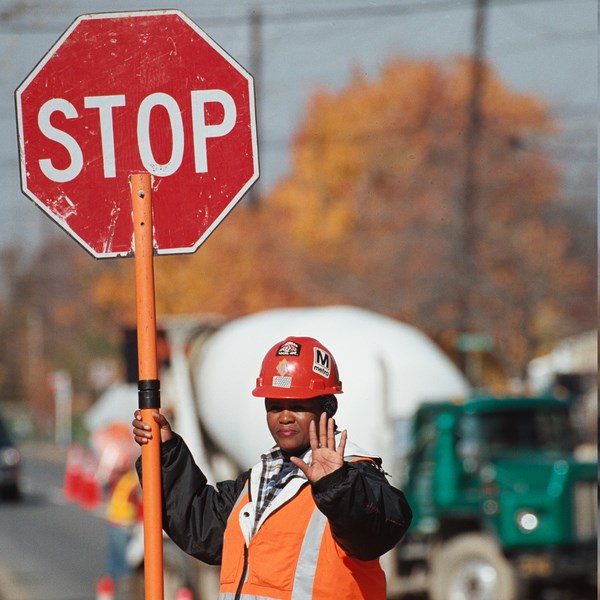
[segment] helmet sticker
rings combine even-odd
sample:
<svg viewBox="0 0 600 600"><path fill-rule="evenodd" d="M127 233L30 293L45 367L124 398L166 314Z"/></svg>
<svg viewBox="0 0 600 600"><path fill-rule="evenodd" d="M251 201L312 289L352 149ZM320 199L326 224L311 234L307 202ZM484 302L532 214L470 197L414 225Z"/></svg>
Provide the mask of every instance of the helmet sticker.
<svg viewBox="0 0 600 600"><path fill-rule="evenodd" d="M278 364L276 368L276 370L279 374L281 376L287 375L289 371L288 364L286 359L282 359Z"/></svg>
<svg viewBox="0 0 600 600"><path fill-rule="evenodd" d="M292 341L288 341L279 346L276 352L276 356L299 356L301 349L301 345L296 342Z"/></svg>
<svg viewBox="0 0 600 600"><path fill-rule="evenodd" d="M291 388L292 381L292 377L280 376L274 376L273 379L272 383L273 387L287 388Z"/></svg>
<svg viewBox="0 0 600 600"><path fill-rule="evenodd" d="M289 372L287 360L285 358L279 362L276 368L279 376L274 376L272 384L275 387L290 388L292 383L292 377L286 375Z"/></svg>
<svg viewBox="0 0 600 600"><path fill-rule="evenodd" d="M330 378L330 369L331 361L329 353L324 350L320 348L314 347L314 360L312 370L316 373L326 378Z"/></svg>

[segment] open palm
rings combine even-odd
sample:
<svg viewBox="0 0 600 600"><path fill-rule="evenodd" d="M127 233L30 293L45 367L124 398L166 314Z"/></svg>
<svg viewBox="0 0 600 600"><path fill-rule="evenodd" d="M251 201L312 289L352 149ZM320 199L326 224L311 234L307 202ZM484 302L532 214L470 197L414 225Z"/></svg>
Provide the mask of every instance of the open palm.
<svg viewBox="0 0 600 600"><path fill-rule="evenodd" d="M304 473L308 480L314 483L329 474L342 467L344 462L344 454L347 436L346 430L343 431L337 448L335 438L335 423L333 418L327 418L327 414L324 412L321 414L318 431L314 421L310 423L309 431L310 443L312 454L312 461L310 465L298 457L291 457L291 461Z"/></svg>

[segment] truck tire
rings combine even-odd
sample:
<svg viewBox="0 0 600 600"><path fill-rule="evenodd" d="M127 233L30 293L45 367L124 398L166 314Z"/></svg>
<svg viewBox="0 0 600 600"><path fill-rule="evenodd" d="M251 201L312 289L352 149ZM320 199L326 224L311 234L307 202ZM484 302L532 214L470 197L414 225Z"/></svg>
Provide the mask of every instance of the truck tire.
<svg viewBox="0 0 600 600"><path fill-rule="evenodd" d="M451 539L442 546L431 562L430 579L430 600L517 600L519 596L518 578L513 567L503 555L492 538L483 534L464 534Z"/></svg>

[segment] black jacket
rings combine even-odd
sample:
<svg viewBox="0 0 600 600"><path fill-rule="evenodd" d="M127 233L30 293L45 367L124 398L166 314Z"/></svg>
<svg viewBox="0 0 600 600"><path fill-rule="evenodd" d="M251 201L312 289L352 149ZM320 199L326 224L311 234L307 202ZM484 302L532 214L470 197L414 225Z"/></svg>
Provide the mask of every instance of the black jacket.
<svg viewBox="0 0 600 600"><path fill-rule="evenodd" d="M312 495L318 509L328 518L334 538L347 553L361 560L372 560L387 552L401 540L410 525L412 513L403 493L389 484L381 468L371 461L361 460L354 462L345 462L343 467L312 485ZM211 486L195 463L190 452L181 437L175 434L172 440L162 444L163 528L172 540L185 552L209 564L220 565L224 533L229 515L251 472L244 472L235 480L224 481ZM138 459L138 472L141 473L141 463Z"/></svg>

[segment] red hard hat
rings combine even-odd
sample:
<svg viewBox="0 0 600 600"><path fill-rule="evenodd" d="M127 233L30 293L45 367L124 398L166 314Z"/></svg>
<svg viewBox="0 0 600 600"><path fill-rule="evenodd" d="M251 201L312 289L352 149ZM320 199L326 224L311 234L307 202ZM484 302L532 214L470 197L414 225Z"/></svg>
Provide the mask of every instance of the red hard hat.
<svg viewBox="0 0 600 600"><path fill-rule="evenodd" d="M289 337L274 345L267 353L262 363L261 370L252 394L257 397L291 399L306 399L324 395L343 393L337 365L330 351L317 340L309 337Z"/></svg>

